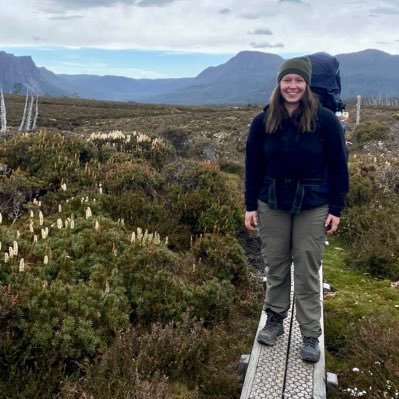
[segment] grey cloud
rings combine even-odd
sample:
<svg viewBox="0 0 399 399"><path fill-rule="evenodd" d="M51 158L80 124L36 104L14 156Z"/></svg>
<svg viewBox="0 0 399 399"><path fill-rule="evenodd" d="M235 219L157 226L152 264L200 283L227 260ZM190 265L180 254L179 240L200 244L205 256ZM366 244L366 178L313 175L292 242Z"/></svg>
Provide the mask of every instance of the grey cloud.
<svg viewBox="0 0 399 399"><path fill-rule="evenodd" d="M136 6L143 7L161 7L174 2L178 0L41 0L40 7L45 11L52 13L61 13L65 10L70 10L85 9L99 7L111 7L118 4L123 4Z"/></svg>
<svg viewBox="0 0 399 399"><path fill-rule="evenodd" d="M378 8L371 9L370 12L374 14L381 14L388 15L395 14L399 14L399 9L384 7L376 7Z"/></svg>
<svg viewBox="0 0 399 399"><path fill-rule="evenodd" d="M57 16L51 17L48 19L55 20L73 20L83 18L83 16L78 15L70 16L66 16L61 15Z"/></svg>
<svg viewBox="0 0 399 399"><path fill-rule="evenodd" d="M256 49L267 48L282 48L285 46L281 43L271 44L272 43L264 42L259 43L253 42L250 43L251 47Z"/></svg>
<svg viewBox="0 0 399 399"><path fill-rule="evenodd" d="M306 3L302 0L279 0L279 3L291 3L304 4Z"/></svg>
<svg viewBox="0 0 399 399"><path fill-rule="evenodd" d="M219 13L222 14L227 14L231 13L231 10L227 8L222 8L224 9L219 10Z"/></svg>
<svg viewBox="0 0 399 399"><path fill-rule="evenodd" d="M241 14L240 17L246 19L254 20L256 19L260 19L261 17L260 15L256 14Z"/></svg>
<svg viewBox="0 0 399 399"><path fill-rule="evenodd" d="M271 30L267 28L265 28L263 29L259 28L252 31L247 32L252 35L271 35L273 34Z"/></svg>
<svg viewBox="0 0 399 399"><path fill-rule="evenodd" d="M64 11L71 10L80 10L98 7L111 7L117 4L135 4L136 0L76 0L41 0L38 4L39 8L43 11L47 13L56 14L62 15Z"/></svg>
<svg viewBox="0 0 399 399"><path fill-rule="evenodd" d="M136 4L141 7L161 7L174 2L177 0L142 0L136 3Z"/></svg>

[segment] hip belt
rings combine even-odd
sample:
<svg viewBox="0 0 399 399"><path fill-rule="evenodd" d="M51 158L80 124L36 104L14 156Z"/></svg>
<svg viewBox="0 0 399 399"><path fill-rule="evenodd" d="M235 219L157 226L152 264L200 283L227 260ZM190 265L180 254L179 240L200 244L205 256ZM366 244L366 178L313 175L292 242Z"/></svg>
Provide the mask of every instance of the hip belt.
<svg viewBox="0 0 399 399"><path fill-rule="evenodd" d="M296 185L295 195L290 212L291 214L296 215L300 212L305 192L305 187L316 186L321 186L323 182L323 179L317 178L309 178L304 179L290 178L272 178L266 176L264 181L269 181L270 183L268 191L268 195L269 207L272 209L278 209L277 203L276 188L276 184L287 184Z"/></svg>

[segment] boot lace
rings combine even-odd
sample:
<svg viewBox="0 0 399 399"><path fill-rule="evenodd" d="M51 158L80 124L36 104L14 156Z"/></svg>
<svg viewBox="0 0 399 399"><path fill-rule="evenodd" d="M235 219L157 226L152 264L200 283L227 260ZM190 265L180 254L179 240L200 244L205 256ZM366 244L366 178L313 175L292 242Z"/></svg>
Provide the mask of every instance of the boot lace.
<svg viewBox="0 0 399 399"><path fill-rule="evenodd" d="M282 324L282 321L278 320L276 320L276 318L271 317L267 319L264 329L271 330L277 330L280 328L280 324Z"/></svg>
<svg viewBox="0 0 399 399"><path fill-rule="evenodd" d="M318 338L314 337L306 337L306 335L303 339L303 342L304 346L308 346L314 348L318 345Z"/></svg>

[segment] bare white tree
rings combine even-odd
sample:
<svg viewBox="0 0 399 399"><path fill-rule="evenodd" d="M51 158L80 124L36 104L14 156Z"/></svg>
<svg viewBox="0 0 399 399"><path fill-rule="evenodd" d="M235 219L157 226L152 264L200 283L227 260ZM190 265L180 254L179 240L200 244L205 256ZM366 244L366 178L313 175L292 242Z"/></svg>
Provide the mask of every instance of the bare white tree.
<svg viewBox="0 0 399 399"><path fill-rule="evenodd" d="M31 129L32 115L34 99L33 94L31 94L29 101L29 102L26 119L25 131L30 131Z"/></svg>
<svg viewBox="0 0 399 399"><path fill-rule="evenodd" d="M37 125L37 120L39 112L38 101L38 96L34 97L33 92L30 96L28 91L26 95L25 103L22 120L19 130L20 131L28 132L27 131L35 130ZM35 106L35 113L33 117L33 109Z"/></svg>
<svg viewBox="0 0 399 399"><path fill-rule="evenodd" d="M19 131L24 131L25 125L26 114L28 105L28 96L29 94L27 90L27 92L25 102L25 104L22 119L19 129Z"/></svg>
<svg viewBox="0 0 399 399"><path fill-rule="evenodd" d="M39 112L38 103L38 95L36 95L35 108L35 114L32 126L32 130L36 130L37 124L37 120Z"/></svg>
<svg viewBox="0 0 399 399"><path fill-rule="evenodd" d="M0 96L0 121L1 119L0 128L0 132L2 133L6 132L7 128L6 109L2 87L1 85Z"/></svg>

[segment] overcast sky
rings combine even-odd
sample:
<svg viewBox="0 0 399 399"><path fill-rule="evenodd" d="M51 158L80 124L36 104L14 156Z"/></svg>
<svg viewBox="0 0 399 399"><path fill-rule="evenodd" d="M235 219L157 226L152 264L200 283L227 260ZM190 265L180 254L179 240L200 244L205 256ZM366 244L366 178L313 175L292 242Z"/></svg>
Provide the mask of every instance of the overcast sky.
<svg viewBox="0 0 399 399"><path fill-rule="evenodd" d="M18 55L31 55L37 66L43 66L57 73L87 73L120 75L141 78L194 76L208 66L222 64L241 50L254 50L278 54L286 58L291 56L323 51L335 54L359 51L369 48L376 48L392 54L399 54L399 0L344 0L338 1L316 0L0 0L1 20L0 49Z"/></svg>

